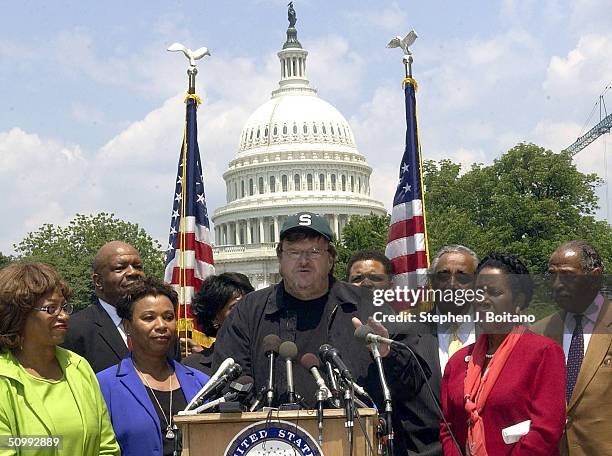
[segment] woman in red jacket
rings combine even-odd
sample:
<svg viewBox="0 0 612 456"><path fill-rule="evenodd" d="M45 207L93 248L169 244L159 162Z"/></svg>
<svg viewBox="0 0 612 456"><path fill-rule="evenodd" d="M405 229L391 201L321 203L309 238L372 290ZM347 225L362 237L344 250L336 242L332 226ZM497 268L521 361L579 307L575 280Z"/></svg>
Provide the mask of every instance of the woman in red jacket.
<svg viewBox="0 0 612 456"><path fill-rule="evenodd" d="M565 364L563 349L551 339L531 333L522 325L511 322L528 305L533 292L533 284L526 268L515 256L507 254L490 254L478 265L476 287L483 291L483 298L475 303L481 334L475 343L460 350L448 361L442 381L442 409L458 444L457 446L443 422L440 435L445 455L502 456L545 456L558 455L558 443L562 435L565 422ZM498 317L491 323L491 316Z"/></svg>

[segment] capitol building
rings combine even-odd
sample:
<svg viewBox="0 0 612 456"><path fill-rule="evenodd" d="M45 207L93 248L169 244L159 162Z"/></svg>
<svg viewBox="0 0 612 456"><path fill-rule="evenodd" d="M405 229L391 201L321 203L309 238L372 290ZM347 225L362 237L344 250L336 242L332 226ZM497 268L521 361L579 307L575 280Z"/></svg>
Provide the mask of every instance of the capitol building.
<svg viewBox="0 0 612 456"><path fill-rule="evenodd" d="M288 216L301 211L310 211L324 216L328 220L338 240L351 215L387 215L384 205L370 196L370 177L372 169L358 150L350 126L342 114L330 104L318 97L316 89L310 87L306 70L307 52L298 41L296 28L290 24L282 51L278 51L281 77L278 88L272 91L271 99L255 110L247 121L241 133L237 155L229 164L223 176L226 183L226 204L216 209L212 218L214 224L216 245L213 249L216 273L235 271L247 275L255 288L261 288L280 281L275 250L281 226Z"/></svg>

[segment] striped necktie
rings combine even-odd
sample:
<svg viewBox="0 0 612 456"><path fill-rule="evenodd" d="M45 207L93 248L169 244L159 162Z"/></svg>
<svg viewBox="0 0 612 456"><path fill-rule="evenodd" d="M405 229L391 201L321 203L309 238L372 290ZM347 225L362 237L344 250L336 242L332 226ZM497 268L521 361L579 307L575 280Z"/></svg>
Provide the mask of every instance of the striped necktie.
<svg viewBox="0 0 612 456"><path fill-rule="evenodd" d="M573 332L567 360L566 370L567 374L566 387L566 400L568 404L570 401L578 376L584 356L584 337L582 323L583 315L577 313L574 317L576 321L575 327Z"/></svg>

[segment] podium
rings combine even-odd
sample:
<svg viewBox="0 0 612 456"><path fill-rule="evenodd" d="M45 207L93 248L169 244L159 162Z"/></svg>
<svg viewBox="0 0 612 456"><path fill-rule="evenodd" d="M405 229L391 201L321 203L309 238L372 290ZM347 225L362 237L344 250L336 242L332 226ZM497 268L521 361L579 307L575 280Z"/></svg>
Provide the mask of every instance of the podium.
<svg viewBox="0 0 612 456"><path fill-rule="evenodd" d="M344 410L326 409L324 413L323 440L322 448L318 444L317 410L272 411L233 413L212 413L195 415L175 416L173 421L181 429L183 441L183 456L256 456L267 455L324 456L343 456L349 454L344 414ZM377 433L378 417L376 409L358 408L361 422L371 443L374 453L370 450L358 419L355 415L353 439L353 456L373 456L377 454Z"/></svg>

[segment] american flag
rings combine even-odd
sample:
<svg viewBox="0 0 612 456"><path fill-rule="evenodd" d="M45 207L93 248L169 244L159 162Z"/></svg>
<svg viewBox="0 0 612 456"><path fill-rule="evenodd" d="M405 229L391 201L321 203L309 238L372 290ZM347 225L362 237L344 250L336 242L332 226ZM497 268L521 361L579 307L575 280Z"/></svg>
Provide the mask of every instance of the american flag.
<svg viewBox="0 0 612 456"><path fill-rule="evenodd" d="M400 167L399 180L394 198L388 241L385 254L392 261L394 273L394 285L412 288L425 287L427 279L426 275L429 262L425 221L421 152L418 134L416 112L416 81L408 77L404 82L404 88L406 111L406 138L405 149Z"/></svg>
<svg viewBox="0 0 612 456"><path fill-rule="evenodd" d="M173 285L179 295L179 308L177 314L177 331L192 331L191 338L200 343L203 336L196 328L190 308L192 298L201 287L203 279L214 273L213 258L210 236L210 226L206 204L201 163L197 139L197 108L200 101L198 97L192 94L186 98L186 118L184 136L178 168L171 219L169 239L165 257L165 281Z"/></svg>

